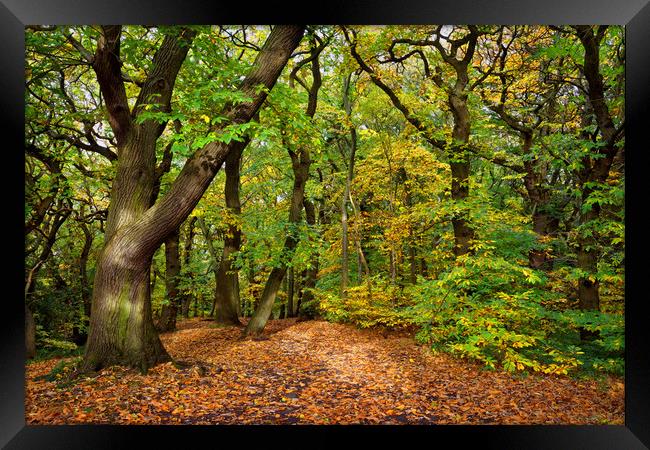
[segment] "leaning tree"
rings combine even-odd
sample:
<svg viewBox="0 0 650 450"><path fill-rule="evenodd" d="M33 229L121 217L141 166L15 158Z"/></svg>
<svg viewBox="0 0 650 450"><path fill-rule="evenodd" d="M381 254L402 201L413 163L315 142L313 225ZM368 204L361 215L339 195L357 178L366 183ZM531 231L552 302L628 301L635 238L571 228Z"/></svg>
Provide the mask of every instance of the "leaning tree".
<svg viewBox="0 0 650 450"><path fill-rule="evenodd" d="M164 130L166 123L161 123L151 112L169 113L175 79L196 33L188 27L167 35L156 52L148 76L144 81L134 105L130 107L120 66L120 39L122 31L121 26L104 26L94 54L88 54L104 98L109 121L117 142L117 171L112 187L104 247L97 261L92 300L92 312L88 340L81 370L95 370L112 364L127 365L144 371L156 364L170 359L154 327L151 312L149 269L153 253L187 218L208 187L230 152L238 143L210 140L192 154L164 197L151 207L150 201L154 183L156 141ZM214 111L227 118L220 127L237 127L251 120L261 106L302 37L304 26L275 26L271 32L249 71L238 87L246 101L225 107L225 111Z"/></svg>

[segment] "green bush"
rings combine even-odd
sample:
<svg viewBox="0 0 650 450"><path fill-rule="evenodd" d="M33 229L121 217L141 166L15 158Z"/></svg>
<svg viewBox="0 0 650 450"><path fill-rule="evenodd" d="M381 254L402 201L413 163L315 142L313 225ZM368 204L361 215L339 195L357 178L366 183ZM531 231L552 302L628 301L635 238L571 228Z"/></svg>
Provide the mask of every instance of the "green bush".
<svg viewBox="0 0 650 450"><path fill-rule="evenodd" d="M480 256L460 256L456 265L436 280L423 280L409 291L416 303L409 310L411 320L422 328L416 337L422 342L430 343L434 348L484 363L489 368L502 368L508 371L529 371L557 374L575 373L579 370L604 371L620 374L623 370L623 317L598 312L566 311L554 311L544 305L553 303L560 294L549 291L543 273L507 261L488 252L481 252ZM583 345L579 339L579 328L600 332L600 339Z"/></svg>
<svg viewBox="0 0 650 450"><path fill-rule="evenodd" d="M400 288L391 284L387 281L376 277L371 280L370 284L366 282L358 286L348 288L345 300L337 295L322 291L315 291L321 313L330 321L351 323L361 328L380 326L391 328L401 328L413 325L412 320L403 313L410 304L409 299L400 293Z"/></svg>

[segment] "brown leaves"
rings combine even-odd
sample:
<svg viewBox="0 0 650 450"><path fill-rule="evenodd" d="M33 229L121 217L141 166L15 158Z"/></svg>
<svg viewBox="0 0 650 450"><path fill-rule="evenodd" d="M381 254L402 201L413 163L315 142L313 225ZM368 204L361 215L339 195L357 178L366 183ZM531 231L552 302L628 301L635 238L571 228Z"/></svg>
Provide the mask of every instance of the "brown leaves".
<svg viewBox="0 0 650 450"><path fill-rule="evenodd" d="M481 367L441 354L434 355L425 347L419 347L406 334L388 333L385 338L377 331L355 329L349 326L319 321L297 322L293 319L271 321L267 327L268 341L239 340L240 328L213 328L210 322L191 319L180 323L178 331L160 336L170 354L183 364L168 363L153 367L146 376L125 368L114 367L100 371L95 378L82 378L72 385L33 378L47 373L60 361L52 360L30 364L27 368L26 420L30 424L110 423L131 424L434 424L466 423L471 424L623 424L624 387L622 379L608 379L604 385L594 381L575 381L565 377L532 375L526 378L505 373L484 371Z"/></svg>

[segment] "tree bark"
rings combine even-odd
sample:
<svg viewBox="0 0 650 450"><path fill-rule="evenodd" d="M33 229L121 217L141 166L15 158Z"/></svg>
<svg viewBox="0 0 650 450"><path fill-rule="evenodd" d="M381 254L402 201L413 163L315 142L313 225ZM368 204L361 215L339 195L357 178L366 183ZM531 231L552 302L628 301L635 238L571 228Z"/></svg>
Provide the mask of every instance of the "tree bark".
<svg viewBox="0 0 650 450"><path fill-rule="evenodd" d="M109 119L117 140L119 151L117 174L112 188L105 247L98 260L95 278L89 338L81 370L95 370L114 364L132 366L144 371L156 364L170 359L155 331L151 317L149 266L154 253L168 235L179 227L195 207L234 145L211 141L191 156L165 196L148 210L143 206L144 198L149 203L152 187L155 142L148 142L151 137L157 137L161 131L158 122L146 121L139 125L131 120L119 66L119 27L107 27L98 45L96 73L109 111ZM259 109L293 51L300 42L304 30L303 26L275 26L240 87L240 92L252 100L229 107L226 112L227 123L247 123ZM160 94L154 98L168 108L175 76L189 47L185 43L178 52L165 51L159 55L167 64L158 63L158 52L154 59L153 69L134 110L154 93ZM169 73L173 61L174 77L161 76ZM178 39L188 40L183 33ZM166 38L161 47L165 49Z"/></svg>
<svg viewBox="0 0 650 450"><path fill-rule="evenodd" d="M545 179L546 173L540 166L536 159L529 159L524 162L525 175L524 173L524 185L530 202L533 206L533 212L532 216L533 226L533 231L540 237L545 237L554 235L557 231L559 226L559 220L553 216L549 210L551 197L550 191L545 184ZM532 249L529 253L529 263L530 267L538 269L551 270L553 266L553 259L543 251ZM532 148L533 130L527 130L522 133L524 155L529 155Z"/></svg>
<svg viewBox="0 0 650 450"><path fill-rule="evenodd" d="M474 232L469 223L469 216L468 212L463 204L469 195L469 184L470 164L465 147L469 142L470 128L470 118L467 103L467 94L464 90L467 83L467 65L458 70L456 84L453 91L449 94L448 101L454 120L452 135L453 144L451 148L450 156L452 160L450 164L452 177L451 198L456 204L460 204L460 210L452 219L455 240L454 255L459 256L470 253L470 245L474 237Z"/></svg>
<svg viewBox="0 0 650 450"><path fill-rule="evenodd" d="M236 306L229 301L224 301L224 297L219 295L220 283L223 287L224 280L220 280L223 262L218 255L213 243L212 235L203 217L200 217L198 220L210 254L212 259L212 266L215 276L215 292L212 303L212 307L209 315L214 318L219 323L223 325L239 325L240 323L237 314Z"/></svg>
<svg viewBox="0 0 650 450"><path fill-rule="evenodd" d="M414 285L417 283L417 279L416 250L413 244L409 244L408 250L409 252L409 261L410 273L409 280L412 285Z"/></svg>
<svg viewBox="0 0 650 450"><path fill-rule="evenodd" d="M279 319L283 319L287 316L285 316L286 312L286 298L285 300L281 300L280 305L280 309L278 317ZM286 273L283 279L283 289L285 296L288 292L288 277ZM290 270L287 270L287 274L288 272Z"/></svg>
<svg viewBox="0 0 650 450"><path fill-rule="evenodd" d="M354 231L355 244L357 252L358 257L359 277L359 283L361 283L361 279L362 269L365 274L369 289L370 289L370 271L367 259L366 260L361 241L362 237L359 223L360 225L361 218L360 213L355 204L351 195L349 198L353 211L355 218L354 227Z"/></svg>

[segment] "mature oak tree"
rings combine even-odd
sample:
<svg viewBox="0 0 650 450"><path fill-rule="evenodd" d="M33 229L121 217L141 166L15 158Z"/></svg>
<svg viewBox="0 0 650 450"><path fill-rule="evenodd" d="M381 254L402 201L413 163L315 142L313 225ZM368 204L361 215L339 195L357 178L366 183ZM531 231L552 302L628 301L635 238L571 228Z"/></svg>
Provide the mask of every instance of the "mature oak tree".
<svg viewBox="0 0 650 450"><path fill-rule="evenodd" d="M139 124L136 117L146 104L157 104L163 111L168 109L175 78L191 43L193 32L185 29L176 36L167 36L154 57L153 68L142 88L134 108L130 112L120 72L119 51L120 27L104 27L94 58L93 66L105 98L110 122L118 142L118 163L116 176L111 193L111 204L106 232L106 243L98 261L94 284L91 323L82 369L92 371L111 364L124 364L146 371L149 367L169 359L154 327L151 316L149 270L152 255L161 243L188 217L235 144L209 142L190 157L166 195L154 207L149 207L153 182L155 141L164 129L158 122L148 119ZM304 28L300 26L277 26L272 31L239 89L252 100L227 108L228 123L241 124L250 120L260 107L302 36Z"/></svg>

